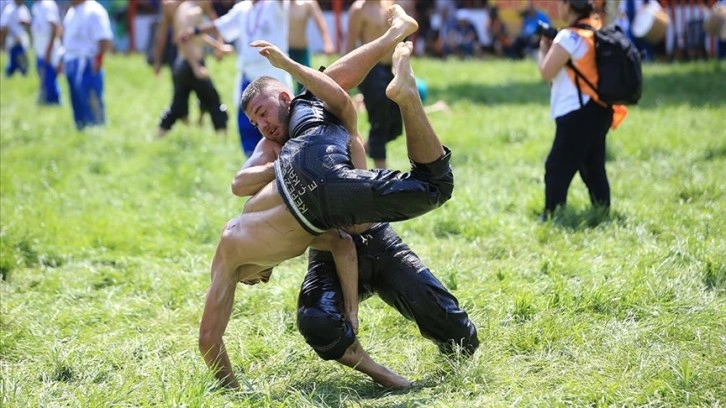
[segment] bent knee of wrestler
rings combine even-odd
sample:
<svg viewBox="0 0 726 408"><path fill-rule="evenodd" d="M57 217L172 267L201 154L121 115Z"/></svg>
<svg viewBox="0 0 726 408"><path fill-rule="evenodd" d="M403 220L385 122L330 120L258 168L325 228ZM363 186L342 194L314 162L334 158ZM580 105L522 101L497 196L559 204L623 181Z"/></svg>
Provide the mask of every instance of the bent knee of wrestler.
<svg viewBox="0 0 726 408"><path fill-rule="evenodd" d="M458 351L465 356L471 356L478 348L480 343L479 342L477 331L475 327L471 322L467 322L466 329L467 333L462 336L455 336L445 341L438 343L438 347L441 353L449 355L454 354Z"/></svg>
<svg viewBox="0 0 726 408"><path fill-rule="evenodd" d="M411 174L418 179L429 185L434 195L433 200L433 204L437 207L442 205L452 197L454 186L454 178L452 169L450 164L451 152L446 146L443 146L445 153L438 159L431 163L416 163L412 162Z"/></svg>
<svg viewBox="0 0 726 408"><path fill-rule="evenodd" d="M239 253L239 244L240 233L244 228L244 227L239 218L234 218L229 220L222 229L220 236L220 240L218 244L218 248L230 254Z"/></svg>
<svg viewBox="0 0 726 408"><path fill-rule="evenodd" d="M298 311L298 317L297 319L298 329L306 341L321 358L325 360L338 360L343 356L347 348L355 342L355 335L352 329L346 320L341 315L326 313L318 309L301 307Z"/></svg>

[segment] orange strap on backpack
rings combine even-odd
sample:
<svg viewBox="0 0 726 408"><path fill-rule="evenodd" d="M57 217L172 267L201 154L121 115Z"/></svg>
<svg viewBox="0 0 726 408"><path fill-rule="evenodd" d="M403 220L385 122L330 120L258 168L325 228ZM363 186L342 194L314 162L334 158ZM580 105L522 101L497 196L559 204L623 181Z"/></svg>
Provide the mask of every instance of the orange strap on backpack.
<svg viewBox="0 0 726 408"><path fill-rule="evenodd" d="M590 49L586 55L576 64L570 61L568 65L569 70L568 74L573 82L575 82L579 92L584 93L591 97L594 101L604 107L609 106L600 100L596 88L592 85L597 83L598 74L595 65L594 43L593 38L592 31L583 29L575 28L580 36L582 37L589 43ZM629 109L624 105L613 105L609 107L613 110L613 120L611 125L611 129L615 130L623 121L627 115ZM580 22L599 29L601 25L600 21L595 19L585 19ZM580 77L582 77L584 84L580 82Z"/></svg>
<svg viewBox="0 0 726 408"><path fill-rule="evenodd" d="M627 115L628 111L627 106L623 105L612 105L611 107L613 110L613 118L611 126L611 129L614 130L621 124Z"/></svg>

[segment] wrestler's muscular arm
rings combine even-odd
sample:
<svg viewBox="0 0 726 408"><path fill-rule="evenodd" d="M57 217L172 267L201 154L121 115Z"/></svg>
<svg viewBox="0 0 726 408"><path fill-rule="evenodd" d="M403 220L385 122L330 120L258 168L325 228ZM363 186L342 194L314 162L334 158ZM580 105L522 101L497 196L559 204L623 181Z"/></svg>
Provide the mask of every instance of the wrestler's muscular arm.
<svg viewBox="0 0 726 408"><path fill-rule="evenodd" d="M344 300L345 314L353 329L357 334L358 330L358 273L357 252L355 244L350 235L340 230L330 230L316 237L310 245L313 248L324 251L328 251L332 253L337 273L342 289Z"/></svg>
<svg viewBox="0 0 726 408"><path fill-rule="evenodd" d="M332 253L337 273L343 293L345 313L355 332L358 332L358 275L357 252L352 238L346 232L330 230L315 238L310 246L323 251L328 251ZM257 145L253 153L236 175L232 184L232 190L235 195L242 196L253 195L263 186L274 180L274 169L272 165L279 154L281 146L273 141L263 138Z"/></svg>
<svg viewBox="0 0 726 408"><path fill-rule="evenodd" d="M288 72L309 91L323 101L325 109L337 117L351 134L357 132L357 115L351 99L347 92L331 78L323 73L295 62L291 59L277 47L265 41L255 41L250 44L260 49L260 54L268 59L272 65Z"/></svg>
<svg viewBox="0 0 726 408"><path fill-rule="evenodd" d="M199 349L204 358L205 362L214 372L215 376L223 386L235 389L240 387L234 375L231 362L223 341L223 335L231 316L238 276L222 267L223 261L216 255L212 267L212 281L208 290L200 326L199 341Z"/></svg>
<svg viewBox="0 0 726 408"><path fill-rule="evenodd" d="M275 142L266 138L262 138L255 148L254 152L237 173L232 181L231 188L233 194L242 197L253 195L268 183L274 180L274 162L279 155L282 146Z"/></svg>

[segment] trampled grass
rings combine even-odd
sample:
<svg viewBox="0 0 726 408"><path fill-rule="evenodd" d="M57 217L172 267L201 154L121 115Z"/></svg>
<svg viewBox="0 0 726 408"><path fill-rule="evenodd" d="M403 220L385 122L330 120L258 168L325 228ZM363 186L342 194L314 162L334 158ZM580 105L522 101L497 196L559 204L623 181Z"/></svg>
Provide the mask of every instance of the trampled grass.
<svg viewBox="0 0 726 408"><path fill-rule="evenodd" d="M107 60L106 98L108 126L79 133L73 128L65 83L62 108L35 106L36 78L0 79L0 274L0 354L3 406L417 406L434 407L587 405L720 406L726 401L726 90L723 69L713 62L646 66L645 95L623 126L609 135L609 172L614 205L608 217L590 210L584 185L576 178L570 189L568 209L554 222L542 224L536 220L543 203L543 165L555 128L548 116L548 88L539 80L534 62L416 60L414 68L429 84L429 103L443 98L453 110L431 114L431 121L453 153L457 187L453 199L441 209L394 227L465 306L478 329L482 347L470 360L447 360L409 323L377 298L361 305L361 341L374 359L422 385L408 393L388 393L359 373L318 359L295 328L296 298L306 265L303 257L282 264L269 284L240 288L225 339L245 391L233 393L218 391L197 350L198 323L209 278L209 266L223 222L237 215L244 203L229 192L229 182L242 162L233 119L226 141L213 134L208 118L204 127L177 125L165 140L153 140L158 117L171 98L168 72L156 80L139 57L110 56ZM231 102L235 61L210 62L211 73L225 101ZM390 165L407 168L403 137L389 145Z"/></svg>

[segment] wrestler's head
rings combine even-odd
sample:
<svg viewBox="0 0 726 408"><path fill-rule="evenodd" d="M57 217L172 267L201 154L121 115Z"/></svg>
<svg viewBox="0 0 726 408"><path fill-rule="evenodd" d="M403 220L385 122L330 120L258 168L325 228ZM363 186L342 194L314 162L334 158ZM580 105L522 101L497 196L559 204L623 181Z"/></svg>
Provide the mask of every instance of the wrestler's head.
<svg viewBox="0 0 726 408"><path fill-rule="evenodd" d="M283 145L289 138L288 127L292 95L285 85L270 76L263 76L250 83L243 93L240 104L242 110L254 126L258 128L264 137Z"/></svg>

